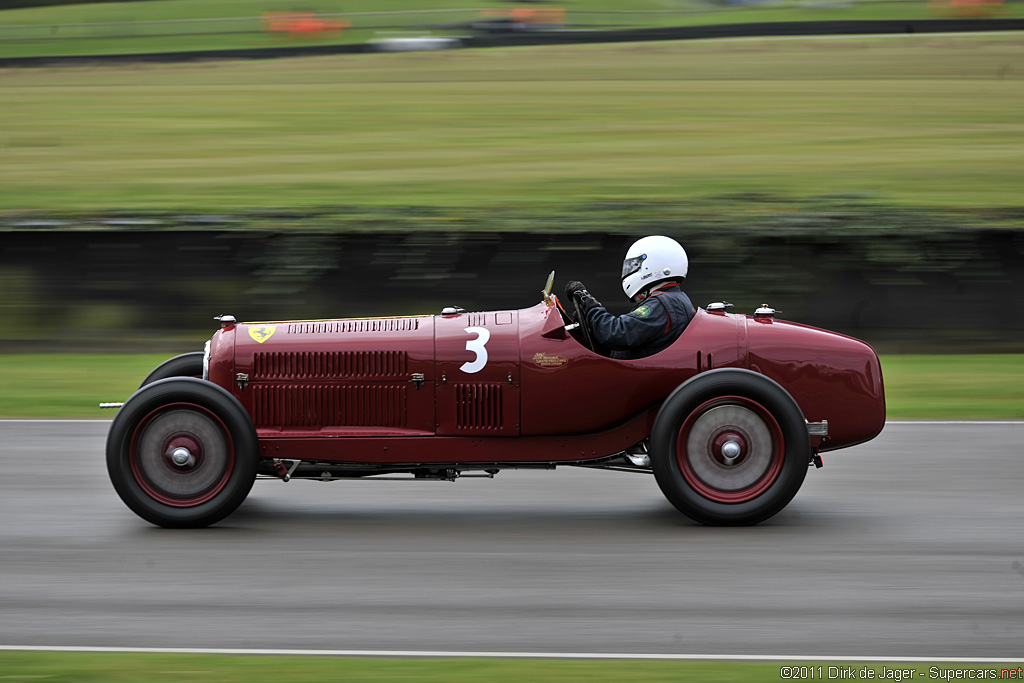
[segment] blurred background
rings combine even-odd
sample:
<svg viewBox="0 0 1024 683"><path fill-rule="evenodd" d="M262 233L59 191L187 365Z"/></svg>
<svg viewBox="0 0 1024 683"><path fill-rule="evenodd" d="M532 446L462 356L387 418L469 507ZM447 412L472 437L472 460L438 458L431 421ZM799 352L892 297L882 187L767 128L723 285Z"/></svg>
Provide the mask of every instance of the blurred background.
<svg viewBox="0 0 1024 683"><path fill-rule="evenodd" d="M866 220L849 207L851 225L842 225L844 208L831 215L804 215L815 227L787 224L798 216L763 216L756 231L680 214L623 228L612 225L613 206L596 212L592 229L574 232L536 216L536 229L528 231L447 230L426 224L395 232L275 230L266 232L211 230L12 231L6 235L0 277L5 296L0 315L3 351L166 351L200 349L217 325L212 316L228 312L243 320L273 320L439 313L443 306L456 305L471 310L516 309L535 304L547 273L555 269L560 284L579 277L613 313L630 309L618 283L622 255L635 238L649 233L675 236L688 250L692 267L685 287L697 305L728 300L737 312L750 314L763 302L778 308L780 316L867 339L882 352L1019 352L1024 315L1024 238L1019 232L986 226L969 232L910 213L896 231Z"/></svg>
<svg viewBox="0 0 1024 683"><path fill-rule="evenodd" d="M288 3L277 0L143 0L97 3L7 0L0 13L0 353L178 353L200 349L223 312L245 320L423 314L452 304L471 309L522 308L537 302L546 274L555 269L557 287L578 278L615 313L628 310L617 279L625 247L644 234L668 234L686 246L692 265L685 288L698 305L727 300L745 314L768 302L782 317L859 336L884 353L1021 353L1024 324L1024 115L1024 3L1017 0L795 1L463 2L443 0ZM696 36L724 36L722 40L671 40Z"/></svg>
<svg viewBox="0 0 1024 683"><path fill-rule="evenodd" d="M479 41L496 36L514 36L523 43L531 36L545 43L556 39L551 34L538 39L538 34L678 29L684 27L797 22L880 21L919 21L925 19L1008 19L1024 17L1020 0L569 0L320 0L298 3L279 0L108 0L100 3L71 0L6 0L0 4L0 56L106 55L124 53L368 44L399 49L411 47L401 39L432 37L418 47L442 47L447 39ZM776 35L800 29L776 26L773 31ZM659 32L649 32L643 39L659 36Z"/></svg>

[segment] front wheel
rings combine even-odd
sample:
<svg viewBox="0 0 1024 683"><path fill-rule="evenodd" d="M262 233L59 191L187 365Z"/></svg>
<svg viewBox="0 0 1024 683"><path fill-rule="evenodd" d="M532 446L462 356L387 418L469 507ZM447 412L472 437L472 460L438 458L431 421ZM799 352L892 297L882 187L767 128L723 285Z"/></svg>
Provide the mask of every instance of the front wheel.
<svg viewBox="0 0 1024 683"><path fill-rule="evenodd" d="M792 397L776 382L758 373L740 369L721 369L702 373L683 384L667 399L655 421L651 437L652 468L662 492L680 511L697 521L710 525L752 525L768 519L787 505L801 486L810 461L810 442L802 412Z"/></svg>
<svg viewBox="0 0 1024 683"><path fill-rule="evenodd" d="M163 527L201 527L216 523L234 511L248 495L255 479L258 457L258 442L254 427L245 410L235 398L218 386L193 378L171 378L148 384L131 396L114 419L107 439L107 463L110 479L123 501L143 519Z"/></svg>

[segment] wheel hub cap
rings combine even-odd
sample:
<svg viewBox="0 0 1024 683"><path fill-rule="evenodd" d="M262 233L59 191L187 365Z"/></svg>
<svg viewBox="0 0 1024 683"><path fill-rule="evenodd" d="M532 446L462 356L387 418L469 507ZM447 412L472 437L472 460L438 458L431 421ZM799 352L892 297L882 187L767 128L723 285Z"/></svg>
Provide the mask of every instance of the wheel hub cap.
<svg viewBox="0 0 1024 683"><path fill-rule="evenodd" d="M174 449L170 455L172 462L179 467L189 467L195 464L195 459L187 448L179 447Z"/></svg>
<svg viewBox="0 0 1024 683"><path fill-rule="evenodd" d="M233 467L230 439L219 419L205 409L184 404L178 404L156 410L141 424L132 444L132 468L136 479L146 493L161 503L180 507L200 504L214 496L226 483Z"/></svg>
<svg viewBox="0 0 1024 683"><path fill-rule="evenodd" d="M738 405L720 405L707 410L694 422L685 442L686 459L690 470L702 485L713 491L721 492L728 496L751 490L764 477L771 467L773 459L773 440L770 431L763 420L753 411L746 407Z"/></svg>
<svg viewBox="0 0 1024 683"><path fill-rule="evenodd" d="M721 452L726 465L732 465L741 454L741 446L735 441L731 440L722 445Z"/></svg>

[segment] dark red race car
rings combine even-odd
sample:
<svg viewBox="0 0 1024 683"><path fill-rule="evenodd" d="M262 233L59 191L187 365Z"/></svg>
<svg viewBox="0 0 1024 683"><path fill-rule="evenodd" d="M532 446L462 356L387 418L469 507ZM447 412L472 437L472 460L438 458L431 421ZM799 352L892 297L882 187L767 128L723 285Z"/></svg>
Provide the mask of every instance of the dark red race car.
<svg viewBox="0 0 1024 683"><path fill-rule="evenodd" d="M882 430L886 413L879 358L868 344L846 336L776 319L765 305L752 316L729 314L724 303L701 309L672 347L640 360L614 360L594 351L586 328L574 322L550 292L551 277L540 304L520 310L477 312L448 309L434 316L248 323L224 315L205 352L177 356L157 368L120 408L107 437L107 466L113 485L126 504L142 518L165 527L199 527L216 523L238 508L259 475L289 479L355 479L395 473L423 479L453 480L468 472L494 474L503 469L570 466L651 472L665 495L683 514L709 525L757 524L781 510L796 495L810 464L821 465L820 453L867 442Z"/></svg>

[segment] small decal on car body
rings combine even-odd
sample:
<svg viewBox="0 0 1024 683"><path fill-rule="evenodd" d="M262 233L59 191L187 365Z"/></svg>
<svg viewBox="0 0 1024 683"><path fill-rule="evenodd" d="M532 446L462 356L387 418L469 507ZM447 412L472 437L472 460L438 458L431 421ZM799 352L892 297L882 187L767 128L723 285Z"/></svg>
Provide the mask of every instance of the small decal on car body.
<svg viewBox="0 0 1024 683"><path fill-rule="evenodd" d="M567 364L567 359L562 356L537 352L532 358L533 362L538 366L547 368L560 367Z"/></svg>
<svg viewBox="0 0 1024 683"><path fill-rule="evenodd" d="M468 333L477 335L475 339L466 340L466 349L475 353L476 357L473 361L464 363L460 368L464 372L472 374L480 371L485 367L488 360L488 354L485 346L490 336L490 331L485 328L479 327L468 327L464 329Z"/></svg>
<svg viewBox="0 0 1024 683"><path fill-rule="evenodd" d="M276 332L276 326L268 325L263 326L249 327L248 331L251 338L261 344L268 340Z"/></svg>

